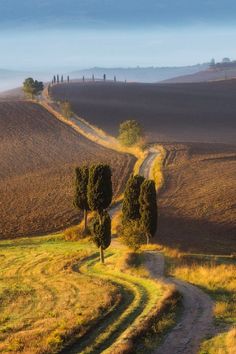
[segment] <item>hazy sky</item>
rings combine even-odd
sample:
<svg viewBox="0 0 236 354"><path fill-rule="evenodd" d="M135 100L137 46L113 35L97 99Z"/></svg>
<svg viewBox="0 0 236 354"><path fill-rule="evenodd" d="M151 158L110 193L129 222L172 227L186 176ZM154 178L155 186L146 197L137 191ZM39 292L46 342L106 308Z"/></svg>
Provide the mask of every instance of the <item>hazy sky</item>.
<svg viewBox="0 0 236 354"><path fill-rule="evenodd" d="M230 0L96 0L0 0L0 68L24 70L51 70L57 68L68 70L97 66L156 66L183 65L209 61L213 57L219 60L226 56L236 59L236 0Z"/></svg>

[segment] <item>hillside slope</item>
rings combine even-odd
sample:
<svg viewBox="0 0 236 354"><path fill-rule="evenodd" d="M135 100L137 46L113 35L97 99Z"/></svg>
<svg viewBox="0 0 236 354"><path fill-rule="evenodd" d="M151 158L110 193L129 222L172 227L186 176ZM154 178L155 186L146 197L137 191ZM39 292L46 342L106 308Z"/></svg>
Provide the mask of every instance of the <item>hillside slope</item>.
<svg viewBox="0 0 236 354"><path fill-rule="evenodd" d="M81 163L106 162L112 166L115 195L120 192L133 167L134 160L131 156L110 151L86 139L67 126L57 120L44 109L37 104L19 101L0 102L0 193L1 197L0 204L0 237L37 234L59 229L68 225L78 222L80 215L73 207L73 188L74 168Z"/></svg>
<svg viewBox="0 0 236 354"><path fill-rule="evenodd" d="M213 70L211 69L197 72L192 74L179 76L169 79L163 81L163 83L187 83L206 82L222 80L235 79L236 77L236 67L233 68L227 68L225 69L221 68Z"/></svg>
<svg viewBox="0 0 236 354"><path fill-rule="evenodd" d="M194 84L132 84L105 82L92 82L64 84L57 85L52 88L52 94L55 99L68 100L71 102L73 110L80 116L92 123L117 136L120 122L129 119L137 119L144 127L149 141L175 141L179 142L186 141L235 143L236 139L236 121L235 117L236 105L235 95L236 87L236 80L222 82Z"/></svg>
<svg viewBox="0 0 236 354"><path fill-rule="evenodd" d="M159 228L157 236L157 241L170 247L176 247L185 251L200 253L217 254L232 254L236 252L236 208L234 191L236 190L236 147L218 144L174 144L165 146L167 150L167 157L165 163L165 187L160 197L159 220Z"/></svg>

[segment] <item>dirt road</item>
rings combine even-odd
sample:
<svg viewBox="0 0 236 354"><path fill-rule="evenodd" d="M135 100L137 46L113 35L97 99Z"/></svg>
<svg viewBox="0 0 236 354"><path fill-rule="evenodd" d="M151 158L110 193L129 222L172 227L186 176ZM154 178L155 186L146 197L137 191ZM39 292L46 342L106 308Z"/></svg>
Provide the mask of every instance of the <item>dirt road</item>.
<svg viewBox="0 0 236 354"><path fill-rule="evenodd" d="M158 154L157 150L150 148L149 153L146 158L143 162L140 168L139 173L141 175L146 178L149 178L150 176L152 165L154 161Z"/></svg>
<svg viewBox="0 0 236 354"><path fill-rule="evenodd" d="M174 284L183 297L183 311L180 319L177 325L168 333L160 347L155 350L153 354L197 354L201 341L213 332L213 302L210 297L198 288L186 282L173 278L164 278L164 257L161 253L153 252L147 252L147 266L153 278L160 279L169 284Z"/></svg>
<svg viewBox="0 0 236 354"><path fill-rule="evenodd" d="M163 254L156 252L147 252L147 266L153 278L160 279L169 284L174 284L182 295L183 297L183 312L179 322L167 335L160 347L159 347L153 352L156 354L197 354L201 341L213 332L213 302L210 297L198 288L186 282L181 281L175 278L164 278L164 268L165 262ZM159 152L151 148L146 158L141 165L139 173L147 178L149 178L152 165L158 153ZM86 132L100 139L102 138L98 133L85 123L80 121L79 119L75 119L73 122ZM111 216L114 216L119 210L121 203L119 203L110 210Z"/></svg>

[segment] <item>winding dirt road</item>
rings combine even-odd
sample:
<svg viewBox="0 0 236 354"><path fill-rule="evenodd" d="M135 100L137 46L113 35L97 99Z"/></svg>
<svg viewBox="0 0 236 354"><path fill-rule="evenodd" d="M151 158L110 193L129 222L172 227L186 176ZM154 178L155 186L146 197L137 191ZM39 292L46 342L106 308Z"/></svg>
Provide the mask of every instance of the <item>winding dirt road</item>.
<svg viewBox="0 0 236 354"><path fill-rule="evenodd" d="M164 278L164 257L161 253L153 252L147 252L147 266L153 278L164 281L169 284L174 284L183 297L182 304L183 302L183 311L180 319L177 325L168 333L163 342L154 352L154 354L195 354L198 352L201 341L212 333L214 329L213 326L213 302L210 297L198 288L188 283L175 278Z"/></svg>
<svg viewBox="0 0 236 354"><path fill-rule="evenodd" d="M152 165L155 159L159 153L157 150L150 148L147 156L140 167L139 174L146 178L149 178L151 173Z"/></svg>
<svg viewBox="0 0 236 354"><path fill-rule="evenodd" d="M147 266L152 277L158 280L161 280L169 284L174 284L182 295L183 299L183 311L180 319L178 323L166 336L163 343L154 351L154 354L195 354L197 353L202 340L213 332L213 302L210 297L198 288L186 282L173 278L164 278L164 270L165 260L163 254L156 252L147 252ZM149 178L152 165L159 151L150 148L148 155L141 165L139 173L145 177ZM72 122L81 128L87 136L87 134L100 140L104 138L106 140L110 138L99 135L97 130L88 125L83 121L75 117ZM110 212L111 216L115 215L120 210L121 202L112 208Z"/></svg>

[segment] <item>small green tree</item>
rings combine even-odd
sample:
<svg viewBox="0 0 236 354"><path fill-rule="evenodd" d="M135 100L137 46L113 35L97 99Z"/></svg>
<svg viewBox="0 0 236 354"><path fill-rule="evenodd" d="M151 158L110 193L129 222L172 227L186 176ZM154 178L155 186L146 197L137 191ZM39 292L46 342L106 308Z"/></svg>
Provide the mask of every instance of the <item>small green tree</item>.
<svg viewBox="0 0 236 354"><path fill-rule="evenodd" d="M74 206L78 208L84 212L84 233L88 232L87 231L87 217L89 209L89 207L87 197L87 191L89 176L89 169L86 165L81 167L77 167L75 170L76 177L75 180L75 191L74 202Z"/></svg>
<svg viewBox="0 0 236 354"><path fill-rule="evenodd" d="M140 212L141 218L140 222L145 233L146 238L147 240L147 244L149 243L151 236L152 238L155 234L157 229L157 197L155 185L154 181L150 180L145 180L141 185L139 201L140 205Z"/></svg>
<svg viewBox="0 0 236 354"><path fill-rule="evenodd" d="M93 221L91 231L93 240L97 247L100 248L100 259L101 263L104 263L104 250L108 248L110 246L111 240L111 220L109 215L107 211L103 211L95 217Z"/></svg>
<svg viewBox="0 0 236 354"><path fill-rule="evenodd" d="M123 202L122 209L122 222L124 225L127 221L139 219L140 217L140 206L139 202L140 190L142 184L145 178L139 175L135 175L130 177L126 185Z"/></svg>
<svg viewBox="0 0 236 354"><path fill-rule="evenodd" d="M88 188L88 203L91 210L96 211L100 213L109 207L111 203L112 199L112 182L111 177L112 175L111 170L109 165L103 164L97 164L99 165L94 165L90 168Z"/></svg>
<svg viewBox="0 0 236 354"><path fill-rule="evenodd" d="M135 144L139 143L141 139L143 136L143 130L141 126L137 121L133 120L128 120L120 124L119 130L119 134L118 139L122 145L129 146L135 145Z"/></svg>
<svg viewBox="0 0 236 354"><path fill-rule="evenodd" d="M33 99L36 95L37 96L43 91L44 87L43 82L38 82L40 81L35 80L32 78L28 78L24 81L23 86L23 90L25 94L29 97Z"/></svg>
<svg viewBox="0 0 236 354"><path fill-rule="evenodd" d="M121 231L121 238L124 244L133 250L136 251L140 248L141 245L145 243L145 233L141 224L140 225L140 220L131 220L126 223L126 224L122 226Z"/></svg>
<svg viewBox="0 0 236 354"><path fill-rule="evenodd" d="M63 101L65 102L61 102L60 105L62 113L65 118L70 119L73 115L73 113L71 105L68 101Z"/></svg>

